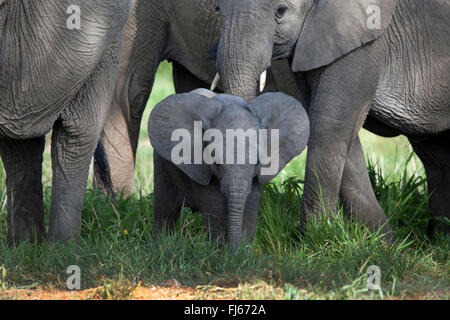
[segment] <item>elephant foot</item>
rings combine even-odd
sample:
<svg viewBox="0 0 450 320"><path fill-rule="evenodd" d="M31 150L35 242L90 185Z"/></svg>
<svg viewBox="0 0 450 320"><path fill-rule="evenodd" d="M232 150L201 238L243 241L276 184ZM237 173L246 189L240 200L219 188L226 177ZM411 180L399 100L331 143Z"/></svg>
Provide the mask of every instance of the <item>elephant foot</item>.
<svg viewBox="0 0 450 320"><path fill-rule="evenodd" d="M28 242L32 244L40 244L47 240L46 234L44 230L44 227L40 224L33 223L29 223L29 221L17 221L12 227L8 227L7 243L12 246L16 246L24 242Z"/></svg>

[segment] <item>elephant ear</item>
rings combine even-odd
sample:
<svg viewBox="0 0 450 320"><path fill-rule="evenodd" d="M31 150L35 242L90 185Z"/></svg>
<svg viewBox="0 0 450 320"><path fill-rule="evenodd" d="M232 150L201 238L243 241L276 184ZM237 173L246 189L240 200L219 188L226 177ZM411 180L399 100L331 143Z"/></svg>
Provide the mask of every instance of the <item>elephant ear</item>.
<svg viewBox="0 0 450 320"><path fill-rule="evenodd" d="M292 68L294 72L306 71L318 68L329 64L348 53L360 47L365 44L378 39L386 30L391 22L396 5L396 0L316 0L303 25L296 47L293 59Z"/></svg>
<svg viewBox="0 0 450 320"><path fill-rule="evenodd" d="M202 161L199 165L194 163L194 122L201 121L204 130L210 127L211 120L220 112L222 105L218 102L208 98L203 95L192 93L184 93L170 96L155 106L150 116L148 126L150 140L153 147L156 152L165 159L172 162L172 151L181 141L172 141L172 136L177 129L181 129L190 135L191 152L190 159L190 163L186 163L176 164L178 168L184 172L189 178L202 185L208 185L211 178L211 174L210 167ZM203 132L201 132L200 140L203 138ZM203 144L202 146L202 157L203 155ZM176 139L180 138L177 135Z"/></svg>
<svg viewBox="0 0 450 320"><path fill-rule="evenodd" d="M309 120L306 112L300 102L292 97L282 93L266 93L249 102L249 108L260 120L263 128L268 129L267 142L262 144L266 147L266 155L268 155L267 150L275 150L271 144L271 130L279 130L279 154L278 152L279 165L277 169L273 174L265 175L261 173L261 168L258 174L259 183L263 184L267 183L275 177L290 161L304 150L308 142L310 131ZM269 154L271 158L278 155Z"/></svg>

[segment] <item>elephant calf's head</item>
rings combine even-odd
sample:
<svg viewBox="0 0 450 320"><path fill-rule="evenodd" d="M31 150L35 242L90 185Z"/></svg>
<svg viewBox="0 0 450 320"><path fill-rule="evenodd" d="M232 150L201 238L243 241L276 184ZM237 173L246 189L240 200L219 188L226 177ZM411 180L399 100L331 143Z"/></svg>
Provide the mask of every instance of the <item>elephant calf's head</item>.
<svg viewBox="0 0 450 320"><path fill-rule="evenodd" d="M250 193L254 179L260 184L267 183L283 169L286 164L305 149L309 136L309 123L307 115L301 104L290 96L280 93L266 93L249 102L231 95L217 95L208 90L200 89L190 93L171 96L157 105L152 112L149 121L149 134L152 146L159 155L173 163L191 179L201 185L209 185L213 176L220 182L221 190L227 200L228 208L228 234L232 248L236 249L242 238L243 214L247 197Z"/></svg>

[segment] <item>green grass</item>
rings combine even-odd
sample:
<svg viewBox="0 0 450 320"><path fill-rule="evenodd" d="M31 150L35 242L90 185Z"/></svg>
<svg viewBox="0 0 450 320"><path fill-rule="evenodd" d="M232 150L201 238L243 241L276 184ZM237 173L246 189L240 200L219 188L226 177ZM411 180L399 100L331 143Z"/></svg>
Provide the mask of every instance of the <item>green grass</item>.
<svg viewBox="0 0 450 320"><path fill-rule="evenodd" d="M201 215L185 209L174 233L153 236L152 181L152 152L148 140L146 122L151 107L173 91L169 64L163 64L159 70L157 82L144 117L138 154L135 193L131 198L113 200L92 189L88 190L83 211L82 238L80 243L31 245L24 243L14 248L6 246L6 215L4 173L0 178L0 298L4 288L65 287L67 278L66 270L69 265L77 264L81 269L82 288L92 288L106 283L103 290L96 294L101 298L120 297L120 283L127 283L123 295L129 295L128 286L144 285L158 285L169 279L175 278L183 284L201 288L236 286L234 298L318 299L427 298L449 299L449 270L448 255L450 244L449 238L441 234L433 243L426 237L426 228L429 218L426 185L420 161L413 156L405 139L380 139L366 132L361 133L369 165L369 172L374 189L397 234L398 240L396 246L386 246L378 234L369 232L366 228L345 218L341 210L334 221L307 225L305 235L300 235L299 207L303 188L304 153L293 161L274 182L264 187L258 224L254 243L243 246L236 255L229 255L226 245L210 242L201 221ZM367 290L367 269L371 265L379 265L382 275L382 290ZM45 202L48 212L50 198L49 159L46 155L44 167Z"/></svg>

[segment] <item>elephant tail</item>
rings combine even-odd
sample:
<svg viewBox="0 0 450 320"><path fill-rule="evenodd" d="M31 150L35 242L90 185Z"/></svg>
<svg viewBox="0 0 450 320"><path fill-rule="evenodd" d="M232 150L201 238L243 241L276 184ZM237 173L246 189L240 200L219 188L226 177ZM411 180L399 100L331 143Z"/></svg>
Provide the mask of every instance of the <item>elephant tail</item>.
<svg viewBox="0 0 450 320"><path fill-rule="evenodd" d="M94 184L96 188L102 189L111 194L112 194L112 189L111 174L106 152L103 143L99 141L96 149L94 155Z"/></svg>

